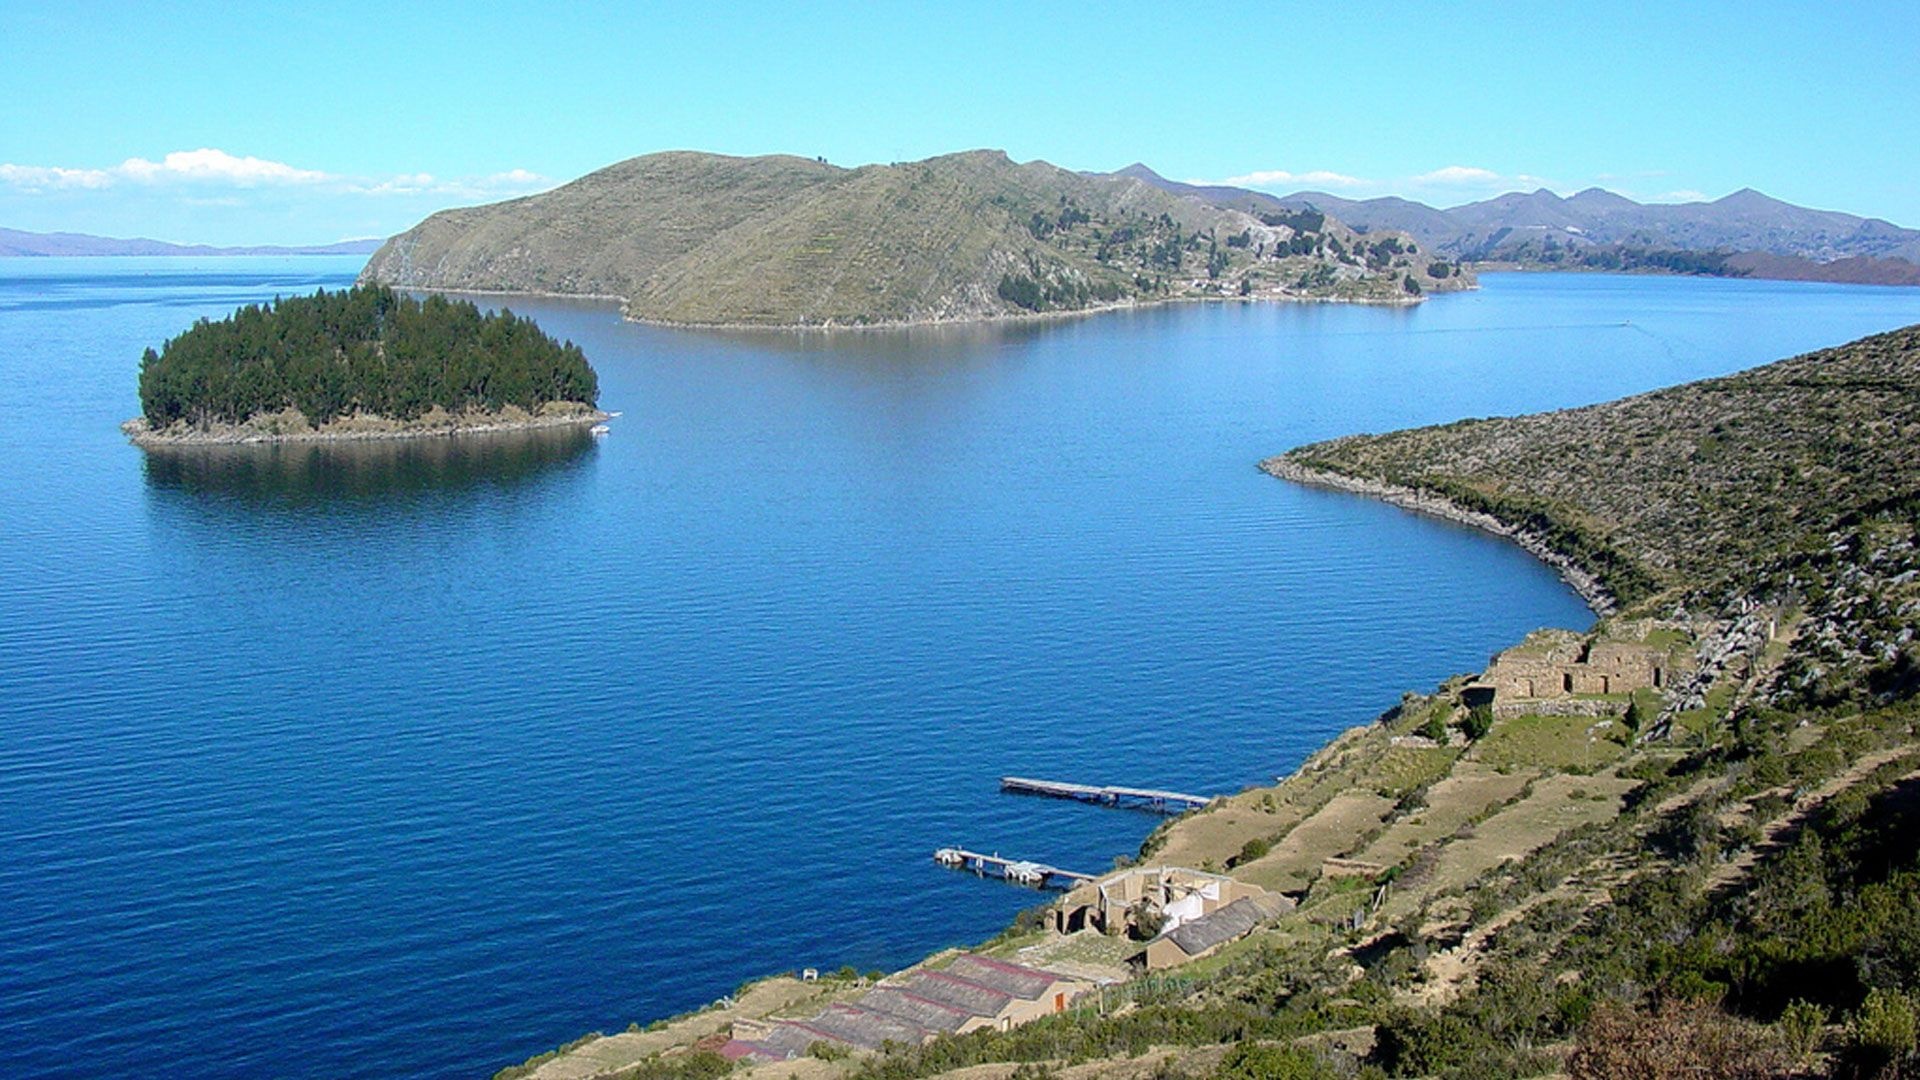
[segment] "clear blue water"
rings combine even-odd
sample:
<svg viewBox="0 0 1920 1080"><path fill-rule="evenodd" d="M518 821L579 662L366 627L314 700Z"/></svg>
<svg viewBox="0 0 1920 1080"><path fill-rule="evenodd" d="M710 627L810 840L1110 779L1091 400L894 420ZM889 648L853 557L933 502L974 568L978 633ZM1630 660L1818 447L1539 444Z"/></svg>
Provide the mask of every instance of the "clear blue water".
<svg viewBox="0 0 1920 1080"><path fill-rule="evenodd" d="M242 302L351 280L353 260L0 261L0 1058L16 1076L480 1076L575 1035L698 1006L754 975L804 966L889 967L991 934L1036 895L936 868L930 850L954 842L1095 870L1138 845L1153 817L996 793L1001 773L1220 792L1271 779L1326 739L1541 624L1585 625L1585 610L1551 574L1502 542L1364 500L1294 488L1256 472L1259 458L1331 434L1583 403L1717 373L1920 319L1920 291L1677 279L1488 275L1484 290L1401 311L1329 306L1183 306L1036 326L834 336L702 335L624 325L607 307L532 300L512 305L587 348L618 419L611 436L148 456L122 442L140 349Z"/></svg>

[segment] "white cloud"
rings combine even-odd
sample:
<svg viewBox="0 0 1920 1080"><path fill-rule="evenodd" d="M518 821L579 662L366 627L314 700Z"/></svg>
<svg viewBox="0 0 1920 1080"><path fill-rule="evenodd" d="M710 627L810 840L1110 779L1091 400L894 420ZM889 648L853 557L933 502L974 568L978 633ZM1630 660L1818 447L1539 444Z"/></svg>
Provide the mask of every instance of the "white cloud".
<svg viewBox="0 0 1920 1080"><path fill-rule="evenodd" d="M283 163L250 156L238 157L218 149L204 148L198 150L170 152L159 163L137 157L129 158L112 172L135 181L151 183L175 180L228 183L239 186L253 186L263 184L316 184L336 179L328 173L299 168Z"/></svg>
<svg viewBox="0 0 1920 1080"><path fill-rule="evenodd" d="M381 195L415 195L434 191L438 181L431 173L401 174L378 182L349 184L348 190L356 194Z"/></svg>
<svg viewBox="0 0 1920 1080"><path fill-rule="evenodd" d="M551 184L551 181L547 178L527 170L517 168L501 173L497 173L485 178L484 182L496 186L527 186Z"/></svg>
<svg viewBox="0 0 1920 1080"><path fill-rule="evenodd" d="M553 187L555 182L549 178L523 169L514 169L481 177L442 179L426 173L403 174L383 180L350 184L347 189L353 193L380 196L405 196L427 194L443 195L472 199L496 198L528 194Z"/></svg>
<svg viewBox="0 0 1920 1080"><path fill-rule="evenodd" d="M320 184L336 179L333 175L250 156L235 156L218 149L206 148L195 150L170 152L157 162L139 157L129 158L117 166L102 169L0 164L0 183L28 191L71 189L99 190L127 182L155 185L173 182L207 183L249 187L265 184Z"/></svg>
<svg viewBox="0 0 1920 1080"><path fill-rule="evenodd" d="M1455 186L1470 185L1479 186L1501 183L1505 179L1494 171L1482 168L1457 165L1450 165L1410 178L1408 182L1420 186Z"/></svg>
<svg viewBox="0 0 1920 1080"><path fill-rule="evenodd" d="M103 170L75 169L9 164L0 164L0 183L32 192L56 189L107 187L111 182L111 177Z"/></svg>
<svg viewBox="0 0 1920 1080"><path fill-rule="evenodd" d="M1702 202L1710 201L1710 196L1700 191L1689 189L1681 189L1660 194L1649 197L1648 201L1660 203L1679 203Z"/></svg>
<svg viewBox="0 0 1920 1080"><path fill-rule="evenodd" d="M1325 170L1317 170L1299 173L1282 170L1265 170L1228 178L1217 183L1232 186L1267 187L1276 186L1303 186L1341 188L1366 187L1371 182L1360 178ZM1208 181L1188 181L1197 184L1208 184Z"/></svg>
<svg viewBox="0 0 1920 1080"><path fill-rule="evenodd" d="M205 187L252 188L267 186L301 187L324 192L377 196L443 195L474 200L527 194L552 187L555 182L534 172L518 168L479 177L443 179L426 172L406 173L384 178L350 177L251 156L238 156L213 147L170 152L157 161L132 156L116 166L96 169L0 163L0 185L30 194L64 190L102 190L126 184L160 187L183 184Z"/></svg>

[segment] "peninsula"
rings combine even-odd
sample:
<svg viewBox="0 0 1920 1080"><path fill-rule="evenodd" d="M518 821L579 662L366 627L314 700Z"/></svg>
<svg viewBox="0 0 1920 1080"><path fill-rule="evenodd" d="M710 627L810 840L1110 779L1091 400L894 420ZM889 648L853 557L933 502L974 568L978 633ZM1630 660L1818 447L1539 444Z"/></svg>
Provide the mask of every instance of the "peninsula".
<svg viewBox="0 0 1920 1080"><path fill-rule="evenodd" d="M1247 213L1168 191L1129 176L1079 174L1039 161L1015 164L1003 152L982 150L854 170L793 156L735 157L689 152L654 153L609 166L547 193L434 215L380 247L362 273L361 281L417 289L566 295L618 299L633 320L696 326L851 327L1022 317L1182 299L1249 298L1415 303L1428 294L1471 287L1474 279L1403 234L1383 229L1363 235L1316 210Z"/></svg>
<svg viewBox="0 0 1920 1080"><path fill-rule="evenodd" d="M597 410L598 378L578 346L554 341L530 321L506 311L484 314L473 304L436 296L420 301L381 286L360 286L242 307L224 321L203 320L142 358L139 381L142 415L121 426L132 442L145 446L325 439L399 438L596 423L608 417Z"/></svg>
<svg viewBox="0 0 1920 1080"><path fill-rule="evenodd" d="M1523 538L1580 573L1611 612L1586 629L1544 630L1337 738L1277 784L1228 795L1168 822L1115 870L1035 909L994 941L895 974L763 979L701 1012L571 1044L499 1074L510 1078L788 1076L864 1078L1381 1077L1899 1076L1920 1064L1920 639L1920 326L1746 371L1587 408L1335 440L1298 448L1264 464L1275 475L1389 497Z"/></svg>

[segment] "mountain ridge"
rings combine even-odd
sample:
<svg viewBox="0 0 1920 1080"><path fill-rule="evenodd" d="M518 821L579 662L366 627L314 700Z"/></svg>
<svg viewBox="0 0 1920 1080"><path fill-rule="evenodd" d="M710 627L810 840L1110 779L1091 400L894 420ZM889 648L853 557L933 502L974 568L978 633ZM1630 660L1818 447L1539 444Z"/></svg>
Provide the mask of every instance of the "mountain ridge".
<svg viewBox="0 0 1920 1080"><path fill-rule="evenodd" d="M1596 186L1563 198L1545 187L1528 192L1516 191L1442 210L1398 195L1356 200L1313 189L1278 195L1221 185L1189 184L1168 180L1138 162L1120 171L1134 178L1192 196L1271 211L1317 209L1362 230L1384 228L1404 232L1441 254L1468 262L1508 262L1532 268L1618 269L1623 261L1636 268L1657 269L1662 256L1678 252L1726 256L1719 271L1725 275L1898 284L1913 284L1904 268L1883 266L1889 258L1920 266L1920 232L1877 218L1798 206L1746 187L1715 200L1673 204L1643 203ZM1824 271L1819 268L1855 259L1871 260ZM1741 262L1733 256L1767 256Z"/></svg>

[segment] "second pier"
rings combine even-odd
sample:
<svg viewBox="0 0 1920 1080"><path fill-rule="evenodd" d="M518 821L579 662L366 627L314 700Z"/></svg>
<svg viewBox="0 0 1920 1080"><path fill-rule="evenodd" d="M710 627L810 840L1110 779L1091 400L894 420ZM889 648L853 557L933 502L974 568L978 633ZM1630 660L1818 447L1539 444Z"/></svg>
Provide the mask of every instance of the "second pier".
<svg viewBox="0 0 1920 1080"><path fill-rule="evenodd" d="M1095 786L1008 776L1000 779L1001 789L1005 792L1073 799L1116 806L1136 806L1163 812L1178 813L1205 806L1212 801L1210 797L1170 791L1113 786Z"/></svg>

